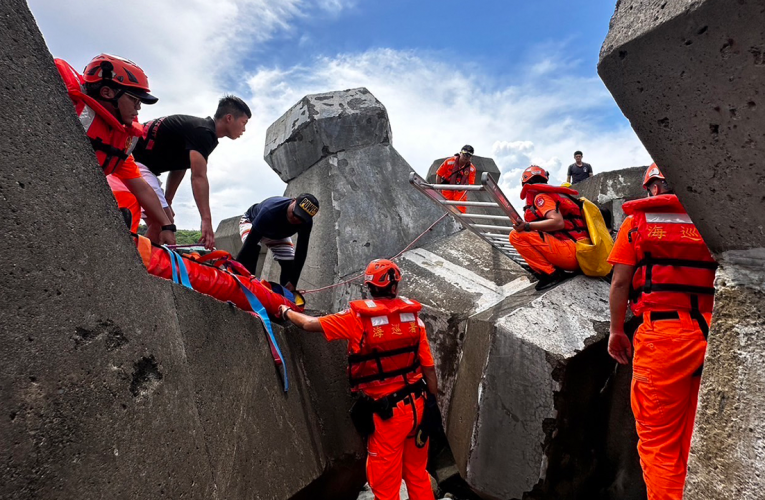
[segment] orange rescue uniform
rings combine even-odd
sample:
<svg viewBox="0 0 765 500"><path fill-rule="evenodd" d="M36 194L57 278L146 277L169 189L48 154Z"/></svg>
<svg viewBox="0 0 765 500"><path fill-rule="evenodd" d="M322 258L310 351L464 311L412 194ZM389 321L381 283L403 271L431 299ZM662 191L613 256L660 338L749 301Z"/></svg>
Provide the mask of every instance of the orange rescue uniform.
<svg viewBox="0 0 765 500"><path fill-rule="evenodd" d="M428 445L418 449L415 444L414 430L419 424L425 408L425 396L420 396L414 400L415 414L410 401L402 400L395 406L392 418L384 420L376 414L373 415L375 429L368 439L367 478L376 500L398 500L402 479L406 484L411 500L434 500L429 475L426 469L428 454ZM351 346L360 344L364 332L362 320L349 309L342 312L319 318L325 337L328 341L339 340L347 340ZM385 384L367 387L362 390L366 395L376 399L387 396L403 389L406 385L402 379L390 379ZM418 317L417 324L419 331L419 355L420 365L426 367L435 366L423 322ZM412 375L412 381L422 380L422 374ZM386 300L374 299L381 302Z"/></svg>
<svg viewBox="0 0 765 500"><path fill-rule="evenodd" d="M639 441L638 448L649 500L682 500L690 444L695 418L701 371L707 344L702 328L688 311L668 312L669 308L647 305L643 314L643 322L636 331L634 338L633 374L631 400ZM608 260L610 264L638 265L638 253L635 246L636 223L630 215L622 225ZM708 326L711 320L711 312L701 311Z"/></svg>
<svg viewBox="0 0 765 500"><path fill-rule="evenodd" d="M551 234L540 231L512 231L509 236L509 241L535 272L542 274L553 274L556 268L574 272L580 268L576 258L576 241L569 238L563 239L557 238ZM535 196L533 202L537 212L545 216L551 211L558 208L555 198L549 194L541 193ZM588 239L586 235L579 235L579 239Z"/></svg>
<svg viewBox="0 0 765 500"><path fill-rule="evenodd" d="M446 180L448 184L457 185L470 185L475 184L476 170L475 166L471 163L464 167L459 167L459 155L454 156L446 159L438 168L436 175ZM467 200L467 191L442 190L441 192L445 199L455 201L463 201ZM462 206L455 207L462 213L466 213L466 207Z"/></svg>

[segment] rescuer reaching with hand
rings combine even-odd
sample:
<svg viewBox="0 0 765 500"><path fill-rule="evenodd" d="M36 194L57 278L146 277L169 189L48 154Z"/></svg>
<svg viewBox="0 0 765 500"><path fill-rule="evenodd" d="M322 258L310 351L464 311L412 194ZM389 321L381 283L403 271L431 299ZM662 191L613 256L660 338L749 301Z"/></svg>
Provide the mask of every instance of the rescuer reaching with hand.
<svg viewBox="0 0 765 500"><path fill-rule="evenodd" d="M438 392L436 372L424 325L418 314L422 306L417 302L397 295L397 288L402 276L399 267L389 260L377 259L366 267L365 280L371 299L351 301L350 308L338 313L317 318L291 310L287 307L280 307L279 316L306 331L323 333L327 340L346 340L348 344L348 367L351 390L360 395L351 413L357 429L368 437L367 478L376 500L398 500L402 478L406 484L411 500L434 500L429 475L426 469L428 457L428 432L432 429L433 417L438 411L436 397Z"/></svg>

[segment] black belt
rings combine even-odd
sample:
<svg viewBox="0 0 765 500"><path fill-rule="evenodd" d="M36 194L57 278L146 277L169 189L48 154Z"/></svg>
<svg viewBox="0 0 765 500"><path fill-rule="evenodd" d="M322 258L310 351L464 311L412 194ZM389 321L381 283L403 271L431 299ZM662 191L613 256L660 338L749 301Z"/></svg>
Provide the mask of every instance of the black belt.
<svg viewBox="0 0 765 500"><path fill-rule="evenodd" d="M666 320L679 320L681 315L676 311L653 311L649 312L651 322ZM688 312L692 319L696 320L701 330L704 335L705 339L708 337L709 330L709 326L706 321L706 320L701 312L697 310L692 310ZM641 317L638 324L642 324L643 318Z"/></svg>
<svg viewBox="0 0 765 500"><path fill-rule="evenodd" d="M389 395L374 401L372 404L373 411L385 419L384 415L392 415L392 410L400 401L407 401L408 404L414 399L416 399L421 396L426 391L426 387L424 381L421 381L406 387Z"/></svg>

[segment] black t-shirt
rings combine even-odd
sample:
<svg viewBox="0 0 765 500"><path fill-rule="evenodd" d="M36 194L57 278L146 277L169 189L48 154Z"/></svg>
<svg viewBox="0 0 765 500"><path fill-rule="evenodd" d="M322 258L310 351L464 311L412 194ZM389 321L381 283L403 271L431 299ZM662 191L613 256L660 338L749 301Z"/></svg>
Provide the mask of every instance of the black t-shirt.
<svg viewBox="0 0 765 500"><path fill-rule="evenodd" d="M145 123L144 135L138 142L133 154L137 161L147 166L152 173L158 175L164 172L190 169L190 151L197 151L207 160L210 154L218 144L214 121L211 117L203 118L185 115L170 115Z"/></svg>
<svg viewBox="0 0 765 500"><path fill-rule="evenodd" d="M571 183L575 184L584 180L588 178L592 172L592 168L590 164L583 162L581 167L577 166L575 162L568 167L568 175L572 178Z"/></svg>

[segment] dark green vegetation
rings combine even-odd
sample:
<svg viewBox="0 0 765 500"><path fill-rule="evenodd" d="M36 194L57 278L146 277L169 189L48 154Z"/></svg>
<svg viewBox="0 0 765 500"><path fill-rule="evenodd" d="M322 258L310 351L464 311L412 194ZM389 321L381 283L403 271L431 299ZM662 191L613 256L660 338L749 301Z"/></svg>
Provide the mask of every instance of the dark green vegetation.
<svg viewBox="0 0 765 500"><path fill-rule="evenodd" d="M181 245L185 245L197 243L201 236L201 231L197 230L187 230L179 229L176 233L176 244ZM147 229L146 225L140 225L138 229L138 234L144 235Z"/></svg>

